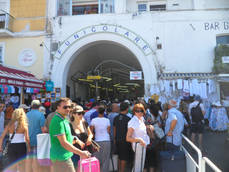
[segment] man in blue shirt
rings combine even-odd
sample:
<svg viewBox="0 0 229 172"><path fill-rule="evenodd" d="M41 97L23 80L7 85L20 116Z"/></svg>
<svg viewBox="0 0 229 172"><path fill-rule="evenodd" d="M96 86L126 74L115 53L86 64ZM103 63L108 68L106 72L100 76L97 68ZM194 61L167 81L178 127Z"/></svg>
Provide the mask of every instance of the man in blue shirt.
<svg viewBox="0 0 229 172"><path fill-rule="evenodd" d="M177 146L180 146L182 143L182 137L181 135L184 128L184 125L186 122L182 113L178 110L176 108L177 105L175 100L170 100L169 102L168 109L169 107L168 114L168 118L166 119L165 132L167 135L166 140L167 138L167 142L172 143Z"/></svg>
<svg viewBox="0 0 229 172"><path fill-rule="evenodd" d="M31 149L30 155L36 159L29 159L29 162L27 163L28 167L30 170L30 172L32 168L33 170L31 171L38 171L39 166L37 160L36 162L37 152L37 134L40 134L45 132L44 123L45 125L45 118L43 113L42 113L38 110L40 106L41 105L39 100L33 100L31 104L31 108L33 108L27 114L29 129L29 133Z"/></svg>

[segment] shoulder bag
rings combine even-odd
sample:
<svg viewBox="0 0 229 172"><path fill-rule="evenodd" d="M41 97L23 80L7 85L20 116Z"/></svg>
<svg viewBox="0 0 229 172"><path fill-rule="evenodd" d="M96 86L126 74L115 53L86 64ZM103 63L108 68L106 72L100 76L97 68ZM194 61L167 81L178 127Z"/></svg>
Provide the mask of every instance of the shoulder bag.
<svg viewBox="0 0 229 172"><path fill-rule="evenodd" d="M92 144L92 152L91 153L99 152L100 150L100 146L97 142L92 139L91 142L92 142L91 146ZM83 122L83 126L85 131L86 131L88 137L88 131L86 125L85 127L85 122Z"/></svg>

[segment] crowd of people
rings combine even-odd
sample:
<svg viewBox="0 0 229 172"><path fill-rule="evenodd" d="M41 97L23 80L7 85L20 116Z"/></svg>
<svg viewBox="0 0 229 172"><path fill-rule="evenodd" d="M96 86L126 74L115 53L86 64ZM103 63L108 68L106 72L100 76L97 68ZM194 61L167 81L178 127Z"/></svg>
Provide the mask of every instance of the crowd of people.
<svg viewBox="0 0 229 172"><path fill-rule="evenodd" d="M107 101L103 100L99 101L92 100L89 102L75 102L68 98L62 98L58 101L45 108L41 104L39 100L33 100L30 107L23 104L11 112L13 113L4 128L4 116L5 106L3 102L0 102L0 153L4 148L6 139L12 140L9 146L9 169L13 171L43 171L41 165L37 160L37 135L43 133L49 133L51 145L50 152L51 166L45 169L49 171L65 171L72 172L77 170L79 160L94 156L100 161L100 168L102 172L108 172L111 158L114 154L118 154L118 171L123 172L129 169L133 169L137 172L144 171L157 171L160 165L159 156L159 151L163 149L164 142L172 144L175 147L179 148L182 143L182 134L188 136L202 151L202 136L207 119L209 122L209 127L213 130L227 130L228 118L225 108L218 102L213 104L211 108L206 110L201 100L200 96L196 95L192 101L183 100L179 103L172 99L162 105L161 103L151 99L147 102L142 99L118 101L119 100ZM27 159L24 161L18 161L23 158ZM197 136L198 142L195 141Z"/></svg>

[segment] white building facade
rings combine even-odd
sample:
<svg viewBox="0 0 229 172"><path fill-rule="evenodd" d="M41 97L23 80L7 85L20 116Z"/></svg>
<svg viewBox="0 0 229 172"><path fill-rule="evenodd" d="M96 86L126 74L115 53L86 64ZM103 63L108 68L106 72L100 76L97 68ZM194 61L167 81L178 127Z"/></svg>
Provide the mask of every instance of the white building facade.
<svg viewBox="0 0 229 172"><path fill-rule="evenodd" d="M222 37L227 41L229 34L229 1L225 0L150 0L140 1L140 0L90 1L84 0L75 2L67 0L65 4L61 4L57 1L49 1L48 16L52 32L52 35L46 39L46 45L50 45L50 53L46 53L45 64L45 75L50 76L54 82L56 87L62 88L62 97L69 93L71 98L78 96L85 98L91 97L86 89L90 86L90 82L87 86L74 81L74 76L99 68L105 64L104 74L108 76L110 63L119 64L120 71L128 68L131 71L142 71L143 78L141 83L142 89L139 94L147 98L154 94L164 94L164 98L168 98L174 96L182 96L176 90L182 90L183 94L200 94L203 98L207 98L210 94L214 92L214 98L219 99L219 89L217 90L217 82L212 71L215 54L214 50L217 44L217 37ZM210 91L211 83L214 83L215 90ZM57 12L65 8L65 12ZM196 86L195 79L199 80ZM115 77L114 70L111 75ZM113 84L118 83L114 81Z"/></svg>

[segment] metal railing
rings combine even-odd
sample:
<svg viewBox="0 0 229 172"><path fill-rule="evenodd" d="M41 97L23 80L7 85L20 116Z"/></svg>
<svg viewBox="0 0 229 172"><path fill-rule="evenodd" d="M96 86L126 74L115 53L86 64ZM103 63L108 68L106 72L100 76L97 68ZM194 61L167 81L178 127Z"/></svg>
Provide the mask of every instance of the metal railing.
<svg viewBox="0 0 229 172"><path fill-rule="evenodd" d="M202 160L202 169L201 170L202 172L206 172L206 163L210 168L211 166L211 169L215 172L222 172L222 170L221 170L211 161L206 157L203 157Z"/></svg>
<svg viewBox="0 0 229 172"><path fill-rule="evenodd" d="M202 153L198 147L193 144L191 140L189 140L186 136L182 135L183 140L188 143L189 147L190 145L192 149L195 150L198 156L198 158L197 163L194 159L194 158L188 151L184 146L183 143L181 147L184 151L186 156L186 171L189 172L197 172L195 171L202 172L206 172L206 164L210 167L212 171L217 172L222 172L215 164L206 157L202 157Z"/></svg>
<svg viewBox="0 0 229 172"><path fill-rule="evenodd" d="M198 156L198 160L197 163L185 147L182 144L182 149L184 150L186 157L186 162L187 168L186 166L187 172L196 172L196 170L197 168L199 172L202 172L202 153L199 148L192 143L193 142L189 140L186 136L182 135L183 139L190 145L188 146L191 146L193 150L195 150Z"/></svg>

